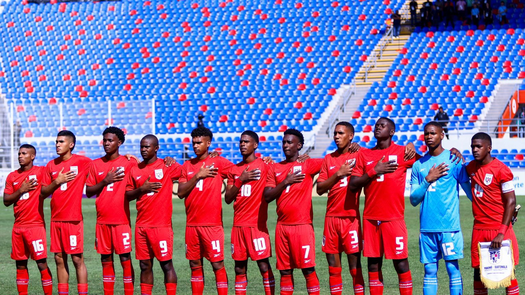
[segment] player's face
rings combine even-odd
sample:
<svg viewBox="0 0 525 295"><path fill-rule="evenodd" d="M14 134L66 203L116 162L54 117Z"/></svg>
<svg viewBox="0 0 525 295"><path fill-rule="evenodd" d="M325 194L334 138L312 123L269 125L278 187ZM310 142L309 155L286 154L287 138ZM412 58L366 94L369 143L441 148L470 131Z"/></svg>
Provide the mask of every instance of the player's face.
<svg viewBox="0 0 525 295"><path fill-rule="evenodd" d="M117 135L110 133L108 133L103 136L103 143L104 151L108 154L112 154L118 151L118 150L122 143L117 136Z"/></svg>
<svg viewBox="0 0 525 295"><path fill-rule="evenodd" d="M427 125L424 131L424 140L427 147L432 148L430 149L440 146L442 141L444 137L443 130L437 126Z"/></svg>
<svg viewBox="0 0 525 295"><path fill-rule="evenodd" d="M72 138L68 136L58 136L56 140L56 153L59 155L64 155L71 151L74 147L74 144Z"/></svg>
<svg viewBox="0 0 525 295"><path fill-rule="evenodd" d="M471 141L471 145L472 153L476 161L483 161L490 153L492 148L488 141L481 139L475 139Z"/></svg>
<svg viewBox="0 0 525 295"><path fill-rule="evenodd" d="M141 155L144 160L148 160L154 157L155 157L159 147L155 140L147 138L143 138L145 139L142 139L140 145L140 149Z"/></svg>
<svg viewBox="0 0 525 295"><path fill-rule="evenodd" d="M30 164L35 158L35 154L33 149L27 148L20 148L18 152L18 161L21 167L22 166L26 166Z"/></svg>
<svg viewBox="0 0 525 295"><path fill-rule="evenodd" d="M247 155L251 155L257 149L258 145L254 139L250 136L246 135L242 135L240 139L239 146L240 151L243 156Z"/></svg>
<svg viewBox="0 0 525 295"><path fill-rule="evenodd" d="M290 134L286 134L288 135L285 135L282 141L282 147L284 154L288 157L292 157L298 154L298 151L302 148L302 144L300 143L299 138L294 135Z"/></svg>
<svg viewBox="0 0 525 295"><path fill-rule="evenodd" d="M343 149L348 146L348 144L352 141L353 137L353 133L350 132L349 128L343 125L337 125L334 131L333 137L334 141L339 149Z"/></svg>
<svg viewBox="0 0 525 295"><path fill-rule="evenodd" d="M207 152L211 144L211 139L207 136L200 136L198 137L194 137L192 140L193 147L194 153L198 156L200 156Z"/></svg>
<svg viewBox="0 0 525 295"><path fill-rule="evenodd" d="M384 119L381 119L376 122L374 130L374 137L377 139L385 139L393 136L394 135L394 131L391 125L388 121Z"/></svg>

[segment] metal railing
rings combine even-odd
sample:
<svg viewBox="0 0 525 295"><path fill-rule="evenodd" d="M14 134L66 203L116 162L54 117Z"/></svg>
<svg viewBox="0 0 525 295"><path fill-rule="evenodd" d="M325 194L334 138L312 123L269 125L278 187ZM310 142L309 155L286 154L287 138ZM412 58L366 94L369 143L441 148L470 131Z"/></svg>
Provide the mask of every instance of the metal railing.
<svg viewBox="0 0 525 295"><path fill-rule="evenodd" d="M386 32L382 39L378 43L371 54L367 59L365 63L361 68L364 72L364 82L367 82L369 73L372 69L376 67L378 60L382 58L383 53L384 49L387 45L393 41L393 27L388 27Z"/></svg>
<svg viewBox="0 0 525 295"><path fill-rule="evenodd" d="M356 94L356 82L354 78L349 86L346 87L344 92L341 94L342 98L342 104L334 109L334 110L328 119L328 127L326 133L330 138L333 133L334 128L336 123L340 121L341 115L346 112L348 103L352 97Z"/></svg>

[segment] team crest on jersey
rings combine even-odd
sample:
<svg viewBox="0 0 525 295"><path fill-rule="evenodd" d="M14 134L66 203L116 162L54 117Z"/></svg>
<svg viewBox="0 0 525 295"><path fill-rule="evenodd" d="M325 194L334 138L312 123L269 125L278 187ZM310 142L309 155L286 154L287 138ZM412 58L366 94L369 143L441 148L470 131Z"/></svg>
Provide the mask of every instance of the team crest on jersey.
<svg viewBox="0 0 525 295"><path fill-rule="evenodd" d="M486 174L484 180L484 184L486 185L490 185L492 182L493 178L493 174Z"/></svg>
<svg viewBox="0 0 525 295"><path fill-rule="evenodd" d="M161 179L163 178L163 169L155 169L155 177L160 180Z"/></svg>
<svg viewBox="0 0 525 295"><path fill-rule="evenodd" d="M497 261L499 261L501 257L500 252L500 250L492 250L488 253L490 253L490 260L495 264L499 262Z"/></svg>

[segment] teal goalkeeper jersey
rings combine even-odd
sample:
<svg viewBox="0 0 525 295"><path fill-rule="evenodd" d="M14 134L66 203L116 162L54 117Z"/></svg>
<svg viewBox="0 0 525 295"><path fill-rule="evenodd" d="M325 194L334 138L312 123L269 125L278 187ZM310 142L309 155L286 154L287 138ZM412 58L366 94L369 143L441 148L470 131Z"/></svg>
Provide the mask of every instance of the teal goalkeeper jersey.
<svg viewBox="0 0 525 295"><path fill-rule="evenodd" d="M457 164L452 162L450 150L444 150L440 155L433 157L428 154L416 161L412 168L411 179L411 185L417 184L421 185L428 174L433 165L437 166L445 162L449 168L448 174L440 178L429 186L421 203L420 208L420 232L443 232L460 231L459 196L459 189L460 183L470 181L465 167L461 163Z"/></svg>

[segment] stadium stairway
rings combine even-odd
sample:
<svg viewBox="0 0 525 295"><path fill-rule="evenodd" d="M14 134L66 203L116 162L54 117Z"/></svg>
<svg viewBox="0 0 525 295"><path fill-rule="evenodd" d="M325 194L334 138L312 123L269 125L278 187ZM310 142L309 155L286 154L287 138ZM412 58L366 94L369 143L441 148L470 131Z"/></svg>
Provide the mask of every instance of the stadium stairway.
<svg viewBox="0 0 525 295"><path fill-rule="evenodd" d="M371 57L375 54L379 56L375 64L368 72L368 76L365 75L367 69L366 64L361 67L355 78L357 86L369 86L376 82L382 81L387 72L390 68L403 47L410 37L409 33L408 35L400 35L397 39L393 39L390 35L385 35L372 52ZM381 46L382 42L387 42L383 48L381 54Z"/></svg>
<svg viewBox="0 0 525 295"><path fill-rule="evenodd" d="M326 120L316 135L315 149L309 153L310 157L315 158L320 158L324 156L325 152L330 145L333 141L333 137L329 130L330 121ZM339 121L349 121L352 119L352 115L357 109L361 103L363 99L368 92L371 86L360 86L356 88L356 92L351 98L346 107L344 112L340 112ZM336 110L340 110L343 107L341 102L336 108Z"/></svg>
<svg viewBox="0 0 525 295"><path fill-rule="evenodd" d="M486 132L494 138L498 137L494 131L495 122L501 119L503 113L509 102L510 97L512 96L522 83L523 80L500 80L496 86L494 91L484 109L481 117L482 121L479 131ZM485 116L483 119L483 114Z"/></svg>

